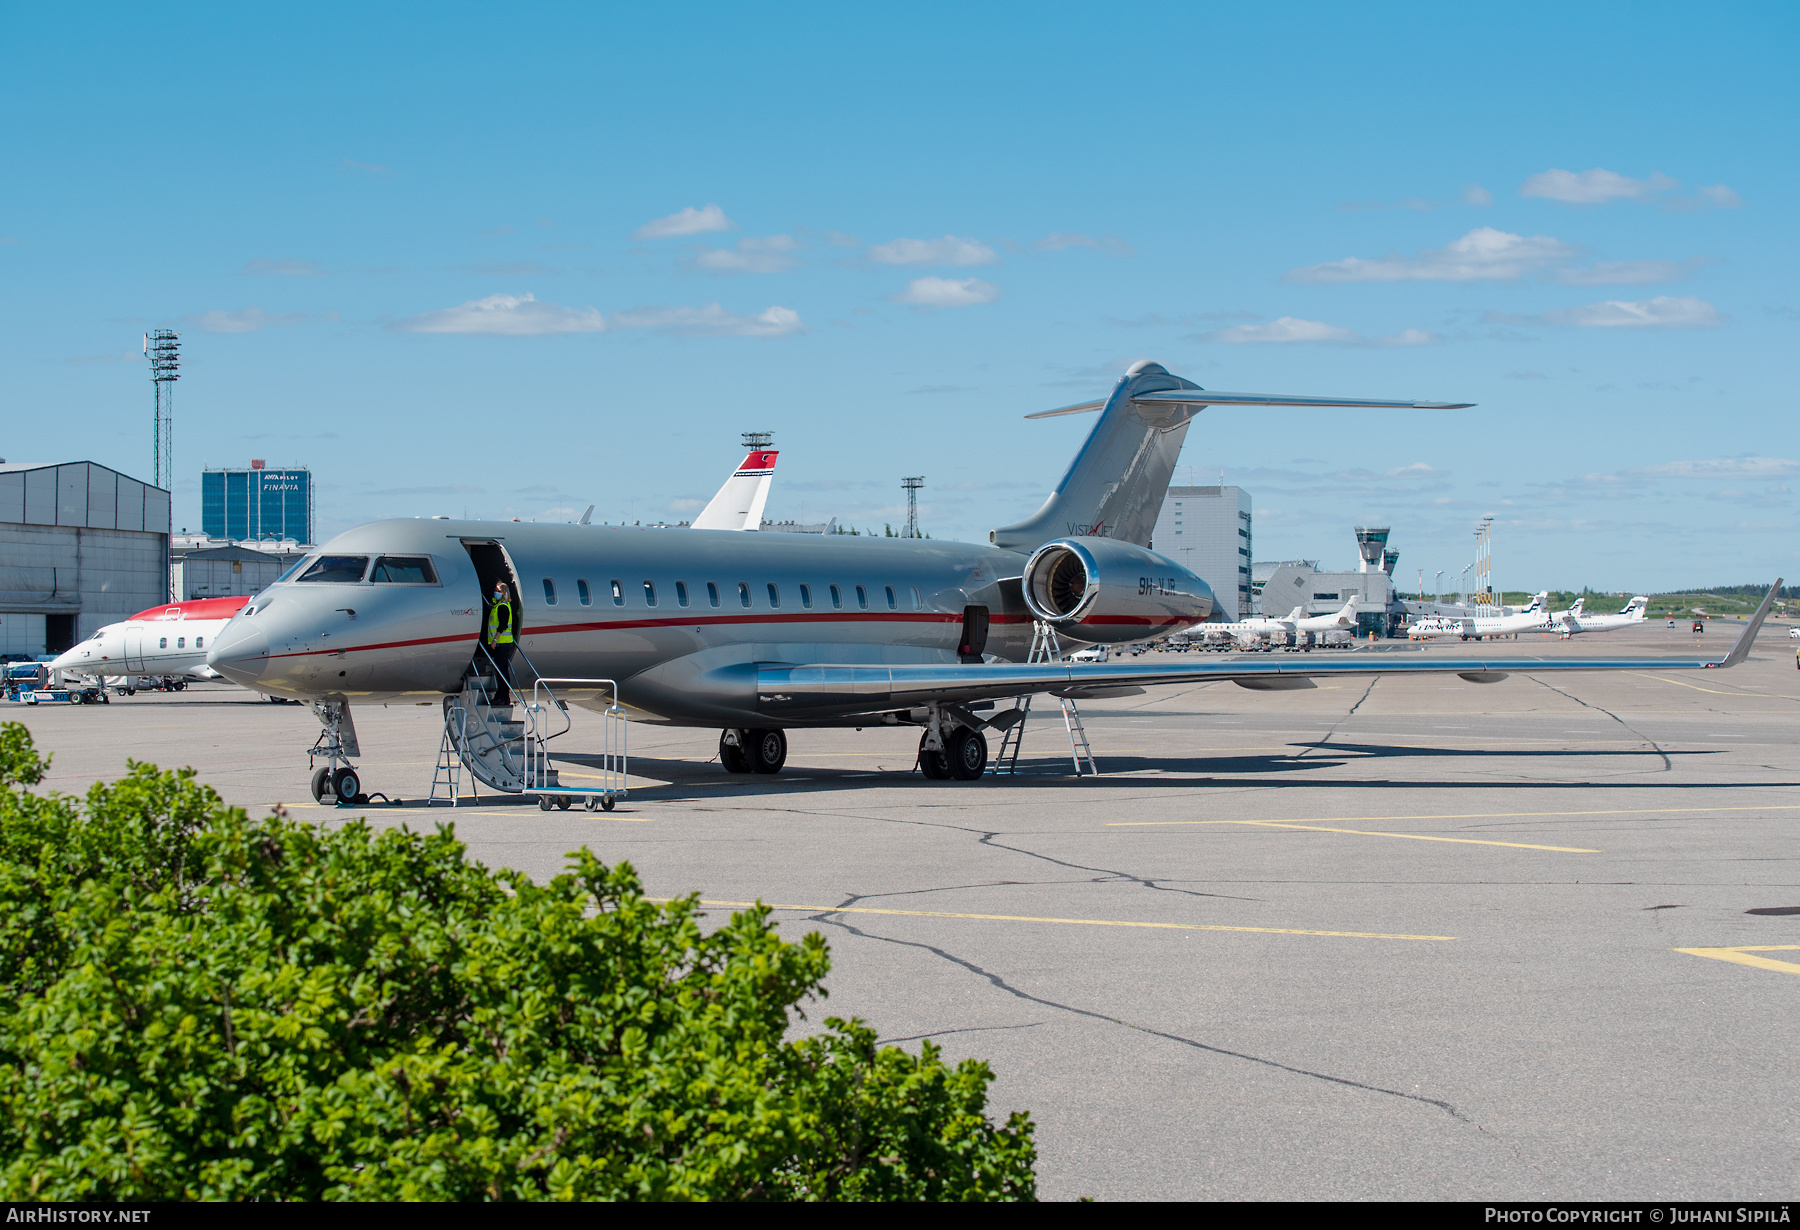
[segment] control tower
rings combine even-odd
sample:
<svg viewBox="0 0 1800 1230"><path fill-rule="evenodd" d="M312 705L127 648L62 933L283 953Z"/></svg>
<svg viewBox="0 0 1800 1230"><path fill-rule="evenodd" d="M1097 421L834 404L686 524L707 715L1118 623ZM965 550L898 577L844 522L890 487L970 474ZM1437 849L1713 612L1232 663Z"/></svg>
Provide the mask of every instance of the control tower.
<svg viewBox="0 0 1800 1230"><path fill-rule="evenodd" d="M1360 571L1364 573L1383 571L1383 559L1391 527L1374 527L1356 526L1355 531L1361 563Z"/></svg>

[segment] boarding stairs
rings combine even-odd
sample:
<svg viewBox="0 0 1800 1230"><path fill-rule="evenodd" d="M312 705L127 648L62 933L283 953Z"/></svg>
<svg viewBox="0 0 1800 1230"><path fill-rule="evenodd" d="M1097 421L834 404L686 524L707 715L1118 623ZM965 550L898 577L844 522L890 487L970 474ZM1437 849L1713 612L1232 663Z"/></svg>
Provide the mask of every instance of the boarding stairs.
<svg viewBox="0 0 1800 1230"><path fill-rule="evenodd" d="M1075 776L1099 775L1076 701L1067 697L1058 697L1069 741ZM1031 694L1018 699L1019 718L1004 729L1001 747L992 761L991 771L995 774L1017 775L1017 764L1032 700ZM1048 623L1037 621L1027 663L1064 662L1057 633Z"/></svg>
<svg viewBox="0 0 1800 1230"><path fill-rule="evenodd" d="M456 807L461 796L465 769L472 778L471 793L478 799L475 781L499 794L536 795L541 808L567 808L575 802L608 810L626 793L626 723L613 680L545 678L520 650L515 655L515 684L504 703L496 664L483 645L463 678L461 692L443 699L444 726L428 805L443 802ZM549 743L573 728L567 701L557 697L552 684L604 690L612 704L601 716L604 742L599 773L565 786L549 755ZM524 674L532 678L529 700L519 692Z"/></svg>

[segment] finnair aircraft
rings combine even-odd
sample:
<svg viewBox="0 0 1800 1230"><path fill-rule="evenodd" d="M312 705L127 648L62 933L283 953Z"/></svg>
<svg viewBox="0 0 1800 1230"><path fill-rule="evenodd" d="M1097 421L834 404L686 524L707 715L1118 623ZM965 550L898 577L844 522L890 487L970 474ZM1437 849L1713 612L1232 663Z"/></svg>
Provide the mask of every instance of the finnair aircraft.
<svg viewBox="0 0 1800 1230"><path fill-rule="evenodd" d="M1513 635L1526 631L1551 630L1548 591L1540 591L1526 608L1515 614L1481 617L1461 617L1447 616L1429 617L1418 622L1409 632L1409 639L1433 639L1440 636L1456 636L1463 640L1481 640L1485 638Z"/></svg>
<svg viewBox="0 0 1800 1230"><path fill-rule="evenodd" d="M314 751L329 759L314 775L314 797L362 798L352 711L356 704L441 704L460 765L497 790L538 794L542 807L577 789L559 785L523 724L567 704L605 713L616 699L634 721L720 728L720 761L729 772L779 772L791 730L899 725L920 730L920 766L929 778L980 779L990 756L985 731L1007 730L1024 716L1019 700L1041 693L1073 698L1115 695L1152 684L1224 679L1257 691L1315 688L1314 677L1452 673L1477 684L1500 680L1509 671L1708 668L1742 661L1774 593L1723 661L1538 659L1525 664L1426 654L1362 654L1327 660L1228 656L1074 664L1035 649L1048 629L1070 647L1128 642L1206 620L1216 601L1206 581L1146 546L1190 422L1205 406L1444 409L1441 403L1209 392L1147 360L1132 365L1106 398L1048 413L1101 412L1095 427L1041 509L1021 522L992 530L986 543L787 534L747 537L722 531L409 519L371 523L340 535L255 599L212 642L209 664L245 687L311 701L325 729ZM484 595L506 582L519 600L513 688L528 696L554 685L556 705L532 701L517 721L481 641Z"/></svg>
<svg viewBox="0 0 1800 1230"><path fill-rule="evenodd" d="M1616 614L1587 614L1582 611L1583 600L1579 599L1569 611L1560 614L1554 621L1554 625L1565 640L1575 634L1616 630L1645 622L1648 602L1647 596L1636 596Z"/></svg>
<svg viewBox="0 0 1800 1230"><path fill-rule="evenodd" d="M49 663L50 672L105 680L109 677L163 676L214 680L220 676L206 664L212 641L249 599L241 596L193 600L149 608L121 622L103 627Z"/></svg>

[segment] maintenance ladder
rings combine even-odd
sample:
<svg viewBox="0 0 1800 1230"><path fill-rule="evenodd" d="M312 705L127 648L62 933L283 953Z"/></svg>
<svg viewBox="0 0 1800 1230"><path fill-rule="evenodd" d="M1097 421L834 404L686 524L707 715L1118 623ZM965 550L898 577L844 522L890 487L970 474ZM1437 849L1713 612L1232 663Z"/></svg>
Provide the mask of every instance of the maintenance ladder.
<svg viewBox="0 0 1800 1230"><path fill-rule="evenodd" d="M1070 746L1075 775L1099 775L1077 704L1072 698L1058 697ZM1001 746L992 763L992 772L1015 775L1033 697L1028 693L1017 701L1018 719L1005 728ZM1035 624L1028 664L1064 661L1056 631L1047 623L1038 620Z"/></svg>

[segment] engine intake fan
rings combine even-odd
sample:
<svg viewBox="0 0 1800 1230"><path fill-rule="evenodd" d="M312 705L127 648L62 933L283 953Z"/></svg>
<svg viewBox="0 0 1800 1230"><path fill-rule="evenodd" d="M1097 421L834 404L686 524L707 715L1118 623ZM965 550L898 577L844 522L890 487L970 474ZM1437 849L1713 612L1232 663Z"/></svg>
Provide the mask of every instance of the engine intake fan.
<svg viewBox="0 0 1800 1230"><path fill-rule="evenodd" d="M1111 539L1089 537L1061 539L1044 544L1028 559L1021 581L1024 600L1034 617L1057 627L1060 633L1091 643L1118 643L1148 639L1206 619L1214 607L1213 595L1204 581L1173 561L1145 548Z"/></svg>

